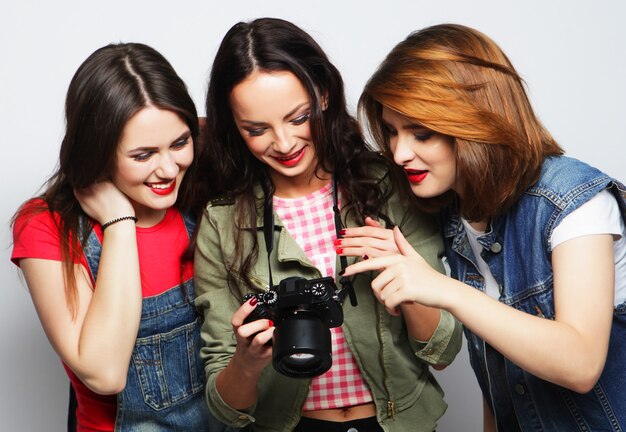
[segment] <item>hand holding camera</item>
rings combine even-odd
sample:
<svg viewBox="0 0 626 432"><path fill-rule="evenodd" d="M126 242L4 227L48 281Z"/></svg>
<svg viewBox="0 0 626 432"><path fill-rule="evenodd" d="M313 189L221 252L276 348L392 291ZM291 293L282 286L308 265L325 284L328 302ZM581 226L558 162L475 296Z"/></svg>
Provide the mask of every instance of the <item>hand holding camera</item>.
<svg viewBox="0 0 626 432"><path fill-rule="evenodd" d="M343 322L342 300L332 277L324 277L310 280L302 277L291 277L281 280L278 286L273 286L271 262L270 256L273 249L275 228L273 206L271 195L267 195L265 200L263 233L268 259L270 290L262 293L251 293L244 296L244 302L255 296L257 302L256 308L244 320L244 324L260 319L268 319L274 323L272 362L276 371L288 377L301 378L308 378L320 375L327 371L332 366L331 328L340 326ZM338 207L336 179L333 175L333 209L338 239L340 235L341 222ZM356 296L348 279L343 278L341 282L343 287L341 293L350 295L350 304L356 307ZM347 266L345 257L341 257L341 269Z"/></svg>
<svg viewBox="0 0 626 432"><path fill-rule="evenodd" d="M244 296L244 302L253 297L257 297L257 306L243 322L246 323L261 319L273 320L275 327L273 338L273 366L280 373L289 377L306 378L320 375L328 370L332 364L330 328L340 326L343 321L343 312L341 304L336 295L337 289L333 279L329 277L309 280L301 277L290 277L281 281L279 286L262 293L250 293Z"/></svg>

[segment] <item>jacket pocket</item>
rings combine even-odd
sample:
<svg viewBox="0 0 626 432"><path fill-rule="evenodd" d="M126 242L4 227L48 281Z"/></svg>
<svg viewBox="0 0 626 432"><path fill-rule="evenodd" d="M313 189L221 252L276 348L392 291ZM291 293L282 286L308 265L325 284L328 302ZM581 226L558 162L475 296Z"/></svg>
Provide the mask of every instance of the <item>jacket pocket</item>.
<svg viewBox="0 0 626 432"><path fill-rule="evenodd" d="M133 367L135 368L144 402L155 410L165 409L189 398L204 389L204 373L199 355L200 345L200 328L201 320L199 316L192 322L176 328L168 332L137 339L133 356Z"/></svg>

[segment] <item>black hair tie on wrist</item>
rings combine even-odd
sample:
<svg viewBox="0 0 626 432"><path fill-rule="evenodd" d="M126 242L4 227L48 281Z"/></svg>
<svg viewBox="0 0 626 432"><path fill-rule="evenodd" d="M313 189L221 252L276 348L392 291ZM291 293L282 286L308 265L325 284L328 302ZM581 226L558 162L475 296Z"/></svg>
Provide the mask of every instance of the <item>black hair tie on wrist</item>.
<svg viewBox="0 0 626 432"><path fill-rule="evenodd" d="M138 218L134 216L123 216L114 219L101 225L102 232L103 231L108 227L111 225L121 221L128 220L132 220L136 223L138 220Z"/></svg>

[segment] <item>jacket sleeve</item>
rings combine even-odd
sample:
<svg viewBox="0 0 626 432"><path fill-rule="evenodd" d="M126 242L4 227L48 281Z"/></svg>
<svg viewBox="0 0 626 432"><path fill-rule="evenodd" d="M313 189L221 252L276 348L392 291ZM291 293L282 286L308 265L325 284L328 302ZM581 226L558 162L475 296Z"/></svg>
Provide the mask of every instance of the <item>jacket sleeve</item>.
<svg viewBox="0 0 626 432"><path fill-rule="evenodd" d="M202 216L198 232L194 263L194 272L196 295L195 306L204 318L201 333L203 344L200 354L203 361L207 380L206 387L206 395L208 406L217 419L225 423L238 427L242 427L254 420L250 414L254 411L254 406L244 411L239 411L232 408L223 401L216 388L216 378L219 372L226 367L235 352L236 344L231 323L231 317L240 306L229 288L227 280L227 269L223 255L224 237L231 234L219 226L210 215L212 210L216 210L209 205ZM225 209L217 207L218 212Z"/></svg>
<svg viewBox="0 0 626 432"><path fill-rule="evenodd" d="M390 198L390 207L393 220L400 221L398 225L406 239L423 258L437 271L444 273L444 267L441 259L444 252L443 240L435 217L420 211L415 208L408 208L402 203L396 193ZM462 325L448 312L441 309L441 317L437 327L428 341L420 341L410 338L410 343L417 357L430 364L446 365L451 363L459 351L462 345Z"/></svg>

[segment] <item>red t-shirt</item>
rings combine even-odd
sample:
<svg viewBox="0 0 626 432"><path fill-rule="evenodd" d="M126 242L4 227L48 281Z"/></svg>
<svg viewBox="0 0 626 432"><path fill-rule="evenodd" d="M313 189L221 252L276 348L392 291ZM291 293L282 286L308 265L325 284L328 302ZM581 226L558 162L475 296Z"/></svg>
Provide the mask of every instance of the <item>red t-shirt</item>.
<svg viewBox="0 0 626 432"><path fill-rule="evenodd" d="M170 208L161 222L150 228L136 228L143 297L148 297L160 294L180 284L182 280L189 280L193 275L193 262L187 262L181 265L181 258L190 243L181 214L175 209ZM21 258L35 258L61 261L60 240L59 233L50 212L44 211L33 216L29 215L19 217L16 221L13 229L14 245L11 260L18 266ZM79 432L113 431L116 417L116 397L112 395L99 395L87 388L73 372L64 364L65 368L75 390L78 402L77 419ZM103 237L100 225L96 224L94 229L101 242ZM88 269L84 255L81 255L79 262ZM54 216L58 221L58 214Z"/></svg>

